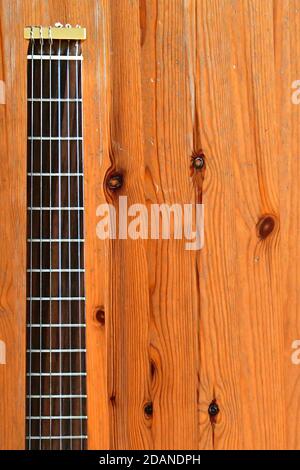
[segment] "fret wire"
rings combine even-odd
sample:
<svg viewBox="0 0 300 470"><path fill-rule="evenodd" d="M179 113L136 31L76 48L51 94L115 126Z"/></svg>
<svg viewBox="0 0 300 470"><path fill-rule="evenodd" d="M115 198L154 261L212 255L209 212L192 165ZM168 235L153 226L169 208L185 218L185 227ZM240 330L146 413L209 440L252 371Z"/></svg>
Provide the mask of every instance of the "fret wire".
<svg viewBox="0 0 300 470"><path fill-rule="evenodd" d="M82 100L81 98L75 99L77 98L59 98L61 99L55 98L27 98L27 101L30 102L50 102L48 103L57 102L63 102L61 103L68 102L82 102ZM50 89L50 94L51 92L51 87ZM51 68L50 69L51 71ZM49 86L50 88L50 85Z"/></svg>
<svg viewBox="0 0 300 470"><path fill-rule="evenodd" d="M28 172L27 175L28 176L39 177L43 176L52 177L56 177L60 176L62 177L66 176L81 177L83 176L83 173L78 173L80 174L74 173L69 173L71 174L65 173L44 173L46 172L40 173L32 173Z"/></svg>
<svg viewBox="0 0 300 470"><path fill-rule="evenodd" d="M63 348L55 349L49 348L51 349L29 349L25 351L28 353L50 353L69 352L67 353L72 352L86 352L86 350L84 349L75 349Z"/></svg>
<svg viewBox="0 0 300 470"><path fill-rule="evenodd" d="M70 211L71 210L84 210L84 207L63 207L57 206L59 207L28 207L27 210L39 211L44 210L60 210L58 211L66 210Z"/></svg>
<svg viewBox="0 0 300 470"><path fill-rule="evenodd" d="M74 242L80 242L80 243L84 242L84 239L54 239L48 238L50 239L29 239L26 241L36 243L38 242L41 243L47 242L48 243L67 242L69 243ZM38 271L43 271L42 269Z"/></svg>
<svg viewBox="0 0 300 470"><path fill-rule="evenodd" d="M87 437L86 435L76 436L64 436L66 435L59 436L55 436L55 435L51 437L49 436L39 436L41 437L36 436L32 436L31 439L31 440L35 440L40 439L45 440L49 439L50 440L58 439L62 440L77 439L87 439ZM27 437L26 439L28 439ZM62 443L61 444L62 446Z"/></svg>
<svg viewBox="0 0 300 470"><path fill-rule="evenodd" d="M85 272L85 269L75 269L77 268L71 269L61 269L61 270L54 268L56 269L49 269L43 268L42 270L38 269L31 268L33 269L27 269L27 272L47 272L56 273L60 271L63 272ZM63 239L60 241L64 241Z"/></svg>
<svg viewBox="0 0 300 470"><path fill-rule="evenodd" d="M71 398L69 397L76 398L81 398L81 397L85 398L88 396L86 395L73 394L69 395L68 394L60 395L62 394L55 395L51 394L50 396L49 394L47 395L26 395L26 398L28 398L31 396L31 398L36 399L42 398L43 399L47 399L52 398L56 399Z"/></svg>
<svg viewBox="0 0 300 470"><path fill-rule="evenodd" d="M81 416L77 415L71 416L66 415L60 416L55 415L51 416L40 416L42 417L36 416L32 416L30 417L26 416L26 420L33 419L31 420L38 419L48 420L63 419L70 419L74 420L81 419L86 420L87 418L87 416Z"/></svg>
<svg viewBox="0 0 300 470"><path fill-rule="evenodd" d="M83 56L71 56L55 55L49 56L51 55L43 55L43 60L57 60L59 64L59 62L67 60L69 61L73 61L73 60L77 62L83 60ZM41 60L41 55L29 55L27 56L28 60L33 60L31 61L37 60Z"/></svg>
<svg viewBox="0 0 300 470"><path fill-rule="evenodd" d="M79 176L83 176L83 173L78 173L80 174L74 173L69 173L71 174L65 173L44 173L46 172L40 173L32 173L28 172L27 175L30 176L40 177L40 176L44 177L43 176L53 177L52 176L56 177L59 176L63 177L66 176L72 176L76 177Z"/></svg>
<svg viewBox="0 0 300 470"><path fill-rule="evenodd" d="M85 297L27 297L27 300L37 301L44 300L55 300L59 301L66 300L66 301L71 300L85 300ZM59 273L60 275L60 272Z"/></svg>
<svg viewBox="0 0 300 470"><path fill-rule="evenodd" d="M39 377L40 375L43 376L47 377L50 376L50 377L55 376L64 376L68 377L77 376L86 376L86 373L78 373L74 372L70 373L64 372L66 373L60 373L50 372L48 373L42 372L40 373L34 373L30 374L34 377L34 376ZM25 374L28 376L29 376L29 374Z"/></svg>
<svg viewBox="0 0 300 470"><path fill-rule="evenodd" d="M85 323L77 324L74 323L70 324L62 324L56 323L58 324L53 323L45 324L41 325L42 328L49 328L54 327L52 328L58 327L56 328L60 327L73 328L71 327L78 328L85 328L86 326L86 324ZM32 323L34 324L27 324L28 327L36 328L40 328L40 324L36 324Z"/></svg>
<svg viewBox="0 0 300 470"><path fill-rule="evenodd" d="M73 395L26 395L26 398L29 398L30 396L35 400L39 400L37 399L41 398L45 400L49 400L49 398L57 399L66 398L72 399L73 398L87 398L87 395L83 395L75 394Z"/></svg>
<svg viewBox="0 0 300 470"><path fill-rule="evenodd" d="M80 136L76 137L64 137L66 136L59 137L51 136L53 137L47 136L32 136L28 137L28 140L33 141L58 141L59 143L62 141L74 141L79 142L77 141L81 141L84 139ZM60 108L60 106L57 107ZM60 101L59 104L61 103Z"/></svg>

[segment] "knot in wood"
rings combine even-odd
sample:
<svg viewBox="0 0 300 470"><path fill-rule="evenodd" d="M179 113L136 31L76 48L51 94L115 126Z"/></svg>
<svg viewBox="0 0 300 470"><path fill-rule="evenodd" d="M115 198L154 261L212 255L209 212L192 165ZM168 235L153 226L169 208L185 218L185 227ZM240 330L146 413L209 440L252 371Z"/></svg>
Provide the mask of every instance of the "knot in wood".
<svg viewBox="0 0 300 470"><path fill-rule="evenodd" d="M258 237L263 240L267 238L273 231L276 225L274 217L270 215L266 215L262 217L261 218L257 225L257 229Z"/></svg>
<svg viewBox="0 0 300 470"><path fill-rule="evenodd" d="M123 186L123 177L122 173L118 172L114 172L116 173L112 173L109 177L107 183L108 188L112 191L115 191L119 189Z"/></svg>

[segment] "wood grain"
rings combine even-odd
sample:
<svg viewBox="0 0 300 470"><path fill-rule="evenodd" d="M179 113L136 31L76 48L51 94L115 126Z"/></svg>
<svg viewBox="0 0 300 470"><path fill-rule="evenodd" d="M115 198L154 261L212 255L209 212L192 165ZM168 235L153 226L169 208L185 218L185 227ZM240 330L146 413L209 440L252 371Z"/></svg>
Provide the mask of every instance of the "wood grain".
<svg viewBox="0 0 300 470"><path fill-rule="evenodd" d="M191 63L193 59L193 47L188 41L194 41L189 30L190 25L189 6L181 2L169 2L167 6L162 2L148 2L140 2L141 46L141 69L144 137L145 195L148 206L152 203L180 204L195 202L198 189L191 177L191 156L193 151L199 150L198 129L194 128L194 111ZM185 251L183 241L171 240L148 241L147 251L150 312L149 337L149 359L152 371L151 391L153 399L152 439L154 448L174 449L179 448L197 448L198 443L200 403L198 390L200 369L199 344L200 333L199 328L200 311L199 296L199 258L197 252Z"/></svg>
<svg viewBox="0 0 300 470"><path fill-rule="evenodd" d="M299 412L300 408L299 393L299 365L293 364L291 358L293 351L292 344L300 338L299 297L298 279L300 252L299 247L299 188L298 184L299 172L299 136L300 106L292 103L291 97L295 90L291 85L300 75L299 50L299 1L285 1L276 6L274 18L275 23L276 41L279 45L276 50L276 70L278 70L276 77L277 105L280 129L279 138L280 146L278 168L279 173L281 236L281 286L284 338L285 344L284 354L285 408L286 428L285 444L287 449L300 449ZM285 21L280 20L284 17Z"/></svg>
<svg viewBox="0 0 300 470"><path fill-rule="evenodd" d="M298 273L299 267L299 106L292 103L292 83L300 78L299 24L300 6L298 0L106 0L60 1L2 0L0 4L1 22L1 55L0 78L6 82L6 105L0 105L2 218L0 223L1 257L0 282L0 339L7 342L7 366L0 365L0 448L22 448L24 442L24 379L25 287L25 170L26 135L25 44L21 36L24 24L80 23L88 28L88 38L83 47L84 65L85 201L87 320L88 417L90 448L136 449L267 449L300 448L299 409L299 367L291 362L292 344L300 335ZM184 240L122 240L100 241L96 236L96 207L105 200L117 206L119 195L128 195L128 203L171 203L205 202L205 246L200 252L184 251ZM200 179L191 176L191 155L201 150L205 156L205 172ZM107 178L115 171L122 172L125 181L118 193L107 189ZM221 410L215 419L209 418L208 407L214 399ZM145 413L145 404L153 404L153 415ZM13 41L7 38L8 31L13 31ZM267 221L274 221L273 231Z"/></svg>
<svg viewBox="0 0 300 470"><path fill-rule="evenodd" d="M0 27L0 78L5 84L5 104L0 104L0 131L1 147L0 196L2 211L0 226L1 254L0 283L0 340L6 344L6 364L0 364L0 414L2 423L0 427L0 449L20 449L24 447L25 441L25 339L26 313L26 291L25 287L26 271L26 152L26 98L25 91L26 69L26 47L17 39L18 29L14 21L13 11L1 2L0 7L1 14ZM7 37L9 30L11 37Z"/></svg>
<svg viewBox="0 0 300 470"><path fill-rule="evenodd" d="M202 348L203 354L202 383L207 383L207 390L213 391L222 410L213 431L213 447L218 448L284 448L285 422L283 375L283 316L280 293L280 241L277 127L274 60L271 51L274 47L272 2L221 2L213 3L201 2L200 17L204 25L198 40L204 59L200 75L205 77L200 86L201 101L199 114L203 116L202 129L209 155L206 185L204 189L204 202L206 209L206 244L201 255L205 275L201 291L203 338ZM256 225L264 214L272 214L277 223L274 232L264 240L257 238ZM209 94L203 89L206 82L209 87ZM205 443L200 432L200 443Z"/></svg>
<svg viewBox="0 0 300 470"><path fill-rule="evenodd" d="M89 344L88 369L92 371L88 376L90 428L89 433L89 444L91 448L108 447L108 431L106 389L106 350L105 333L95 318L96 309L104 304L104 253L103 248L95 236L96 224L96 207L101 201L101 183L103 179L101 167L105 145L105 108L100 106L100 99L106 86L104 80L103 65L105 50L103 38L106 27L99 2L87 0L81 1L36 1L2 0L0 5L1 19L1 78L4 77L6 84L6 106L0 105L1 121L1 202L3 206L3 219L1 219L1 246L5 247L1 261L1 312L0 339L6 341L8 362L6 366L0 366L1 409L0 444L1 449L21 449L25 447L25 355L26 293L25 289L26 275L26 135L27 128L26 117L26 57L27 43L23 38L23 29L24 25L39 24L53 25L57 21L75 24L79 23L88 27L90 42L85 43L84 53L85 59L84 66L85 82L84 95L86 99L85 142L85 179L86 217L86 288L87 340ZM15 222L19 219L18 232ZM17 137L14 129L18 129Z"/></svg>

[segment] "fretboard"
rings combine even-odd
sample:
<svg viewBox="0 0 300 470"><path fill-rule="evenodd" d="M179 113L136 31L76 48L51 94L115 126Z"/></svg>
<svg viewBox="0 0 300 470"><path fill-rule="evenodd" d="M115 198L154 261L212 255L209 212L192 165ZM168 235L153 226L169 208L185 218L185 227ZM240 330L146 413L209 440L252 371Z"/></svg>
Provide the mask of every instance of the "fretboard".
<svg viewBox="0 0 300 470"><path fill-rule="evenodd" d="M26 437L28 449L85 449L87 440L85 340L84 240L83 217L83 173L81 77L82 59L80 42L68 41L30 40L28 52L28 172L27 283L27 428Z"/></svg>

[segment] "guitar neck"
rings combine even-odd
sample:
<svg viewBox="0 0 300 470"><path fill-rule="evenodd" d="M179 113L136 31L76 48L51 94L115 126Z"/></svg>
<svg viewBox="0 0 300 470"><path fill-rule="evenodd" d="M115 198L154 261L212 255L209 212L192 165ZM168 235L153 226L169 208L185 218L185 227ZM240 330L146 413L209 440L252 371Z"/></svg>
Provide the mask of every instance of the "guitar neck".
<svg viewBox="0 0 300 470"><path fill-rule="evenodd" d="M28 51L28 167L27 283L27 431L26 436L28 449L85 449L87 440L86 393L85 337L84 242L82 116L82 102L81 83L82 61L81 44L79 40L47 39L36 39L31 35Z"/></svg>

